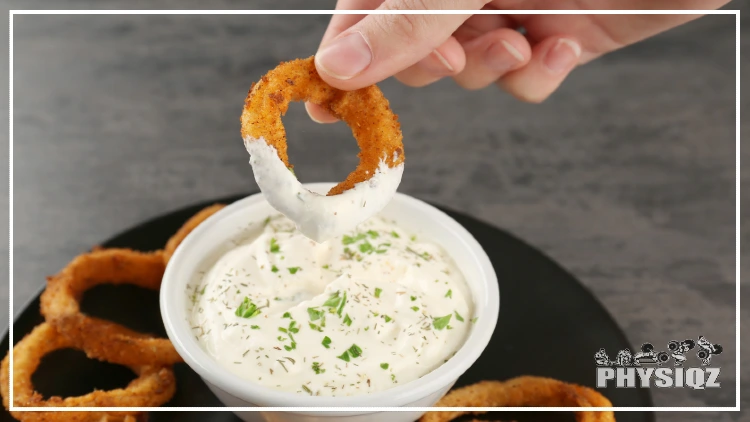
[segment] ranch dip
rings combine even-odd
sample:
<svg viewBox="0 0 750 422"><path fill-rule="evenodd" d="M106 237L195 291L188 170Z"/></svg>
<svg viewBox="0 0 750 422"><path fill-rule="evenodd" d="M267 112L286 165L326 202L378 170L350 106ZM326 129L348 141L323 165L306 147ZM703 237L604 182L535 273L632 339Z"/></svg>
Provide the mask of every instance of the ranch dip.
<svg viewBox="0 0 750 422"><path fill-rule="evenodd" d="M205 261L188 285L189 317L193 333L204 349L219 363L238 377L270 388L307 395L332 396L350 396L385 390L424 376L449 360L462 345L474 321L470 293L461 272L438 245L417 238L390 221L376 216L359 225L356 230L321 243L313 241L301 234L292 221L281 214L238 230L238 235Z"/></svg>
<svg viewBox="0 0 750 422"><path fill-rule="evenodd" d="M247 136L244 140L246 148L251 157L250 161L255 179L265 198L275 209L295 222L300 232L319 243L347 233L359 224L381 211L393 197L400 183L404 169L403 163L390 167L387 162L396 162L399 156L395 153L389 157L381 157L380 165L368 180L355 184L353 188L336 195L328 196L313 192L304 187L278 156L275 148L267 143L263 138L257 139Z"/></svg>

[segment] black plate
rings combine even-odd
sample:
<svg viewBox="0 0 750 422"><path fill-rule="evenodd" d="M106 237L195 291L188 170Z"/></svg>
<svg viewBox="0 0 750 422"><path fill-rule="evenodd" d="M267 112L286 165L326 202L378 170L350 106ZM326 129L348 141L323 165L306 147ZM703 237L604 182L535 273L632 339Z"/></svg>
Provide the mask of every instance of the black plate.
<svg viewBox="0 0 750 422"><path fill-rule="evenodd" d="M633 349L619 327L591 293L562 268L538 251L503 231L456 212L445 211L475 236L490 257L498 277L501 295L500 315L495 333L489 345L479 359L458 381L456 387L488 379L505 379L523 374L547 376L592 387L595 381L594 353L603 347L608 350ZM32 378L39 392L45 395L80 395L95 388L108 389L126 385L133 377L127 368L86 359L82 352L64 350L48 355ZM129 286L99 286L84 295L82 307L85 312L119 322L134 329L166 336L159 312L157 293ZM169 237L191 216L205 206L217 202L230 203L240 198L232 197L193 206L151 220L104 242L104 246L152 250L161 248ZM197 375L185 363L174 366L178 381L177 394L166 406L223 406ZM151 421L191 421L234 422L240 420L231 413L175 412L152 412ZM653 405L647 389L618 389L611 387L603 392L615 406L648 407ZM38 296L28 304L14 322L15 338L19 339L41 321ZM526 412L512 414L506 413L490 417L517 421L546 420L572 420L570 414ZM653 414L649 412L619 412L616 416L620 422L653 422ZM13 420L7 411L0 413L0 422ZM6 333L1 348L8 351L8 337Z"/></svg>

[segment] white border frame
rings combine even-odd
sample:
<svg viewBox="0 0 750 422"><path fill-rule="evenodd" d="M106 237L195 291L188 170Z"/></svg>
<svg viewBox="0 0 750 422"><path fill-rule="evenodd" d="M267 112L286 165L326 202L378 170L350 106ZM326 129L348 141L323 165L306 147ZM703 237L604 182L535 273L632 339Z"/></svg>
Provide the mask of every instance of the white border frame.
<svg viewBox="0 0 750 422"><path fill-rule="evenodd" d="M101 412L142 411L154 412L169 411L272 411L305 412L356 411L360 412L405 411L471 411L475 412L504 411L589 411L650 412L679 411L694 412L717 411L740 411L740 308L740 196L741 192L740 167L740 10L591 10L587 11L573 10L508 10L501 14L583 14L590 15L635 14L734 15L736 24L736 161L735 165L736 179L735 185L736 263L736 403L733 407L595 407L590 408L574 407L509 407L495 408L473 407L468 408L458 407L308 407L117 407L62 408L42 407L13 407L13 382L9 387L10 411L24 412L29 411L97 411ZM12 351L14 337L13 330L14 317L13 308L13 120L13 19L15 15L200 15L232 15L236 14L285 15L379 14L392 14L393 11L373 10L175 10L9 10L9 184L9 343ZM422 10L418 11L398 11L399 14L452 14L456 13L497 14L498 11ZM13 380L13 355L9 349L10 379Z"/></svg>

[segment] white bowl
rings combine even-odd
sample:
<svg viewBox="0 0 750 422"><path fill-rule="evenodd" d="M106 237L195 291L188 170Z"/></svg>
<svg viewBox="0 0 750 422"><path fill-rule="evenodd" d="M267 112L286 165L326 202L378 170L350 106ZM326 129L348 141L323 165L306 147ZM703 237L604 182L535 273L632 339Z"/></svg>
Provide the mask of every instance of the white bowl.
<svg viewBox="0 0 750 422"><path fill-rule="evenodd" d="M261 221L277 212L269 205L261 194L255 194L231 204L210 217L185 238L172 257L165 271L160 296L161 314L169 337L178 352L192 369L199 374L207 385L227 407L428 407L434 405L452 386L458 378L475 362L487 345L494 331L499 310L499 294L497 278L489 259L479 244L467 230L443 212L424 202L398 192L381 213L384 217L395 220L404 230L441 245L463 273L472 295L477 323L473 325L464 344L449 361L423 377L387 390L369 394L344 397L324 397L303 395L271 389L240 378L212 359L192 334L189 321L186 286L205 258L237 233L237 229L253 221ZM318 421L329 420L359 422L383 420L386 416L377 411L335 411L304 412L291 409L289 412L260 414L256 412L234 411L244 421L262 420L285 421ZM388 422L413 421L420 417L422 412L394 412L387 416ZM309 189L318 192L326 192L333 184L317 183L304 185Z"/></svg>

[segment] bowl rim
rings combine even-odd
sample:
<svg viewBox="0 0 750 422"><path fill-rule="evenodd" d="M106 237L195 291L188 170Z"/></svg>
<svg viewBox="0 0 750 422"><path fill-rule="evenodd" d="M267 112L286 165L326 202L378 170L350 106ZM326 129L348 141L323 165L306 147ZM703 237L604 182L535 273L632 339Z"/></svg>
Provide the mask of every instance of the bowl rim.
<svg viewBox="0 0 750 422"><path fill-rule="evenodd" d="M185 307L179 305L178 296L184 289L185 279L177 277L179 264L195 241L213 229L216 223L232 214L245 210L265 201L262 193L253 194L228 205L211 216L192 231L174 252L165 271L160 292L160 307L162 319L168 336L177 351L188 365L206 382L243 401L269 407L373 407L373 403L388 403L387 407L402 407L425 397L454 382L474 364L489 343L495 329L499 312L500 295L497 277L489 257L476 239L460 224L441 210L419 199L397 192L392 200L401 202L435 222L444 230L448 230L462 242L461 247L469 249L473 258L471 265L477 266L483 280L476 290L486 289L486 296L482 298L473 297L475 307L480 299L485 305L480 314L474 314L482 323L474 325L466 340L453 357L432 371L419 378L392 388L367 394L340 397L320 396L308 396L277 390L258 384L235 375L212 358L194 338L189 332ZM306 183L305 187L314 191L322 191L334 185L330 183ZM183 336L179 334L182 328Z"/></svg>

